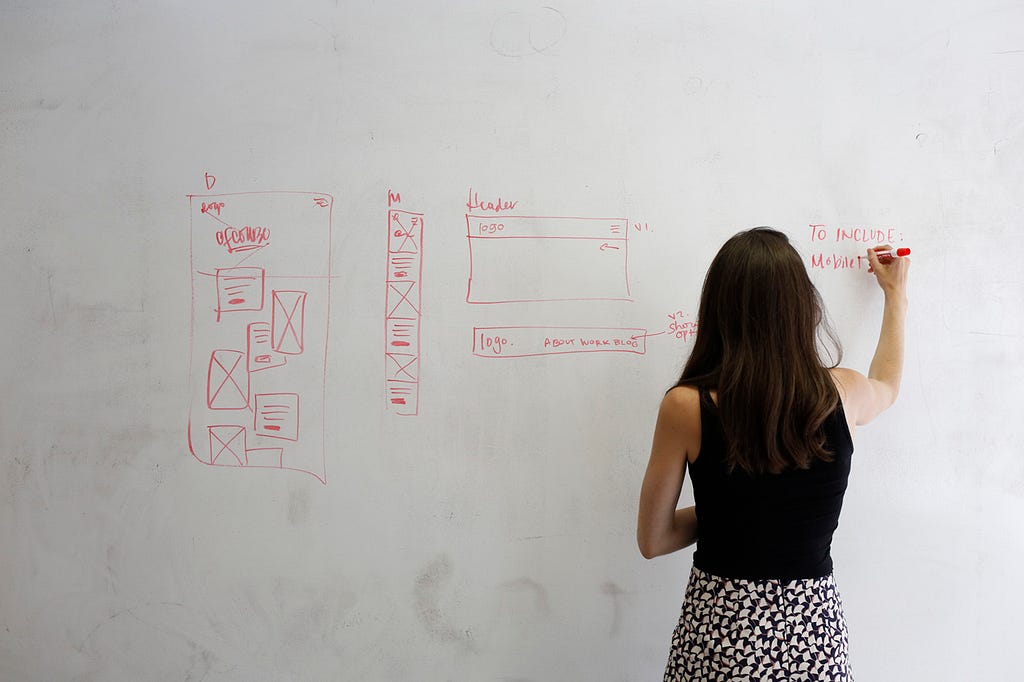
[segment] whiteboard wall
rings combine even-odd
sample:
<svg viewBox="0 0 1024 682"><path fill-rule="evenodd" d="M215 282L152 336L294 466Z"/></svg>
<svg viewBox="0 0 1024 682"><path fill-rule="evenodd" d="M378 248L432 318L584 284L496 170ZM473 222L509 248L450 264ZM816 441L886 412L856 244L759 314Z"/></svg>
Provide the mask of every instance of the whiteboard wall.
<svg viewBox="0 0 1024 682"><path fill-rule="evenodd" d="M0 678L23 680L659 680L680 606L692 550L647 562L634 547L637 499L660 395L672 384L690 348L702 275L722 241L755 224L783 228L803 255L845 345L844 364L866 371L877 336L881 293L855 257L881 236L914 250L906 370L900 402L857 436L852 477L833 551L859 680L1013 679L1024 603L1015 581L1024 558L1024 462L1020 459L1024 282L1019 237L1024 206L1024 5L1017 3L538 3L511 0L492 3L4 3L0 10L0 110L3 304L0 529Z"/></svg>

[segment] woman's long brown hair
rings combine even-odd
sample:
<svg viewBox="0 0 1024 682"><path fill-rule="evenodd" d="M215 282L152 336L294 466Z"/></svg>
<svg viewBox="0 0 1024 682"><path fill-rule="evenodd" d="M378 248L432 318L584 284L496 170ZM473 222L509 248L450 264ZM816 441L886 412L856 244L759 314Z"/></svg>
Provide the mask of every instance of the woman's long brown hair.
<svg viewBox="0 0 1024 682"><path fill-rule="evenodd" d="M829 370L841 361L841 346L827 319L819 293L810 280L802 260L785 235L771 228L759 227L736 234L724 244L712 262L704 282L698 316L698 327L693 350L676 385L716 390L718 409L728 446L726 461L731 471L737 468L749 473L776 473L792 468L807 469L815 459L831 461L821 426L840 401ZM817 342L819 333L823 333L835 351L833 365L823 364Z"/></svg>

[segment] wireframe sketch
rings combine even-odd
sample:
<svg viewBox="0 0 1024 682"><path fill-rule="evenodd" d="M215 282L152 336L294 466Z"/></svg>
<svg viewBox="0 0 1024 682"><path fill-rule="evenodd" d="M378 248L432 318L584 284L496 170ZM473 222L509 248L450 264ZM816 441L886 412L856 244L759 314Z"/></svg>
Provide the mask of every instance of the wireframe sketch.
<svg viewBox="0 0 1024 682"><path fill-rule="evenodd" d="M303 291L281 291L275 290L272 295L273 307L271 327L272 328L273 349L282 354L299 354L303 352L303 333L304 311L307 293Z"/></svg>
<svg viewBox="0 0 1024 682"><path fill-rule="evenodd" d="M395 413L402 416L416 416L419 410L419 377L421 305L422 247L424 216L420 213L391 209L388 213L388 255L385 298L385 323L386 337L385 360L385 379L388 404Z"/></svg>
<svg viewBox="0 0 1024 682"><path fill-rule="evenodd" d="M514 358L582 353L627 353L642 355L646 353L647 330L640 328L528 326L510 326L506 327L476 327L473 331L473 355L485 358Z"/></svg>
<svg viewBox="0 0 1024 682"><path fill-rule="evenodd" d="M294 441L298 441L299 415L299 395L292 393L278 393L276 394L256 394L255 399L255 416L254 431L258 435Z"/></svg>
<svg viewBox="0 0 1024 682"><path fill-rule="evenodd" d="M255 322L248 325L247 368L250 373L283 365L287 363L287 357L275 351L271 342L272 334L272 328L270 323L262 322Z"/></svg>
<svg viewBox="0 0 1024 682"><path fill-rule="evenodd" d="M624 218L597 218L466 214L467 230L470 254L470 273L466 299L469 304L581 300L631 300L628 279L628 220Z"/></svg>
<svg viewBox="0 0 1024 682"><path fill-rule="evenodd" d="M211 355L207 380L207 407L212 410L222 410L243 409L248 407L249 400L248 393L249 382L243 353L235 350L214 350Z"/></svg>
<svg viewBox="0 0 1024 682"><path fill-rule="evenodd" d="M196 459L210 466L283 469L307 472L326 484L324 406L329 325L332 196L320 192L255 192L247 193L190 196L192 301L191 352L191 400L188 421L189 449Z"/></svg>
<svg viewBox="0 0 1024 682"><path fill-rule="evenodd" d="M246 432L244 426L234 425L211 425L207 427L209 435L209 459L201 458L205 463L214 464L224 455L231 464L244 465L246 458Z"/></svg>
<svg viewBox="0 0 1024 682"><path fill-rule="evenodd" d="M221 313L236 311L258 311L263 309L263 302L264 272L262 268L246 267L216 269L216 283L218 300L217 309L218 321Z"/></svg>

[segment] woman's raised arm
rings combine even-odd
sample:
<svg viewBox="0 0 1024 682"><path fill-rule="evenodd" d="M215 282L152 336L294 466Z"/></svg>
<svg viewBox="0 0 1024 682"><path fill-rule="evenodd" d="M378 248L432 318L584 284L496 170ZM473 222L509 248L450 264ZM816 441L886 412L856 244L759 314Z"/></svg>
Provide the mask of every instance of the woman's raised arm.
<svg viewBox="0 0 1024 682"><path fill-rule="evenodd" d="M840 376L846 392L844 407L858 425L866 424L894 403L899 393L904 363L904 349L905 321L908 303L906 291L910 261L907 257L894 258L881 262L873 248L867 251L871 271L884 293L883 315L877 346L866 377L858 372L845 369ZM876 247L880 252L892 248L887 245L883 247Z"/></svg>

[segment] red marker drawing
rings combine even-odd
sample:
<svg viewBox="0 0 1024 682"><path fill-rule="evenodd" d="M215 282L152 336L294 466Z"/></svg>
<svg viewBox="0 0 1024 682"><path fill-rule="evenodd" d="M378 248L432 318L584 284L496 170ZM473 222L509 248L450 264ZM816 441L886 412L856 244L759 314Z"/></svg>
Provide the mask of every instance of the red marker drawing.
<svg viewBox="0 0 1024 682"><path fill-rule="evenodd" d="M886 263L891 261L896 258L904 257L910 255L912 249L904 247L892 249L881 251L876 250L875 253L881 263Z"/></svg>

